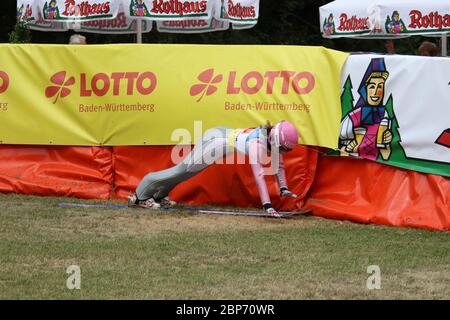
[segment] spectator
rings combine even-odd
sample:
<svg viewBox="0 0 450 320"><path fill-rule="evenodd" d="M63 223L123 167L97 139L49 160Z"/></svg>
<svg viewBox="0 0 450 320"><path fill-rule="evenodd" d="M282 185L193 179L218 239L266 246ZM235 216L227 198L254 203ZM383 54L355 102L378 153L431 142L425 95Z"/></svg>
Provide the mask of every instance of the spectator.
<svg viewBox="0 0 450 320"><path fill-rule="evenodd" d="M393 40L389 39L388 41L387 39L385 46L386 46L386 50L388 54L394 54L396 53L394 45Z"/></svg>
<svg viewBox="0 0 450 320"><path fill-rule="evenodd" d="M79 34L74 34L70 37L69 44L73 44L80 45L87 44L86 39L86 37Z"/></svg>
<svg viewBox="0 0 450 320"><path fill-rule="evenodd" d="M433 43L428 41L424 41L419 47L417 53L418 55L423 56L437 56L438 54L438 49L437 45Z"/></svg>

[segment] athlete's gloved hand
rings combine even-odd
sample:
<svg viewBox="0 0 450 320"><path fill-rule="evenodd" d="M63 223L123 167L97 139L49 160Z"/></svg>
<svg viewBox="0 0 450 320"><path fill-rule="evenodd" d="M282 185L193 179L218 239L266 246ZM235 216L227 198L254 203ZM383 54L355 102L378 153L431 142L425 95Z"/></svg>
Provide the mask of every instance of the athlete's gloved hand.
<svg viewBox="0 0 450 320"><path fill-rule="evenodd" d="M266 213L270 215L270 216L277 217L281 217L281 214L278 212L273 208L268 208L270 209L266 209Z"/></svg>
<svg viewBox="0 0 450 320"><path fill-rule="evenodd" d="M281 217L281 214L280 214L274 209L270 203L267 203L263 205L264 211L269 215L275 217Z"/></svg>
<svg viewBox="0 0 450 320"><path fill-rule="evenodd" d="M297 198L297 195L288 190L288 189L284 187L280 189L280 196L287 196L293 198Z"/></svg>

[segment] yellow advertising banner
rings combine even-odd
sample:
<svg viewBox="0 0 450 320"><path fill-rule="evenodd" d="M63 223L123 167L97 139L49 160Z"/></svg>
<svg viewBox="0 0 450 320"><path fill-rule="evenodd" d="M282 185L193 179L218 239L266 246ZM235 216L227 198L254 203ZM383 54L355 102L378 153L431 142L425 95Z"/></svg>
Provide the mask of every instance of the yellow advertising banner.
<svg viewBox="0 0 450 320"><path fill-rule="evenodd" d="M193 142L198 135L194 131L194 122L201 121L202 130L218 126L234 128L255 127L269 121L289 120L299 128L301 144L331 147L337 147L341 115L340 92L340 72L348 54L319 47L210 45L152 45L148 44L71 46L67 45L6 45L0 45L0 144L82 145L167 145L179 143L171 138L175 130L184 129L191 133Z"/></svg>

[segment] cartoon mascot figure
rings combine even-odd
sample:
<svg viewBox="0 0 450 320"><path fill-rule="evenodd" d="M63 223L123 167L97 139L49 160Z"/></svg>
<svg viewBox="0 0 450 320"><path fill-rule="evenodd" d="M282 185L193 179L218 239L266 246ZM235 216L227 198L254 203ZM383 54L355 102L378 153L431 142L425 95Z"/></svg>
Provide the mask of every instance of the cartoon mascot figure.
<svg viewBox="0 0 450 320"><path fill-rule="evenodd" d="M385 83L389 76L389 74L386 69L384 58L373 58L370 63L361 82L360 86L358 90L360 97L354 109L347 114L341 122L340 139L341 153L345 153L367 159L376 160L380 155L384 161L388 160L391 154L391 144L393 136L390 129L392 120L389 116L385 106L383 104L385 89Z"/></svg>

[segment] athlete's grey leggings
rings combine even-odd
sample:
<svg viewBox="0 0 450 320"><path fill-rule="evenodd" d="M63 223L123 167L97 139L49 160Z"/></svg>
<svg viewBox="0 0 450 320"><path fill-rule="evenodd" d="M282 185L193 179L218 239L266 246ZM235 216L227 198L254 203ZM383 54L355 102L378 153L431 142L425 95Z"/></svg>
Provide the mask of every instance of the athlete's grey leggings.
<svg viewBox="0 0 450 320"><path fill-rule="evenodd" d="M148 173L141 181L137 187L136 192L138 200L145 200L152 198L159 200L167 196L172 189L181 182L185 181L199 173L211 164L224 157L233 153L234 147L228 145L227 131L232 129L221 127L216 127L207 131L200 141L186 157L182 162L175 166L161 171Z"/></svg>

